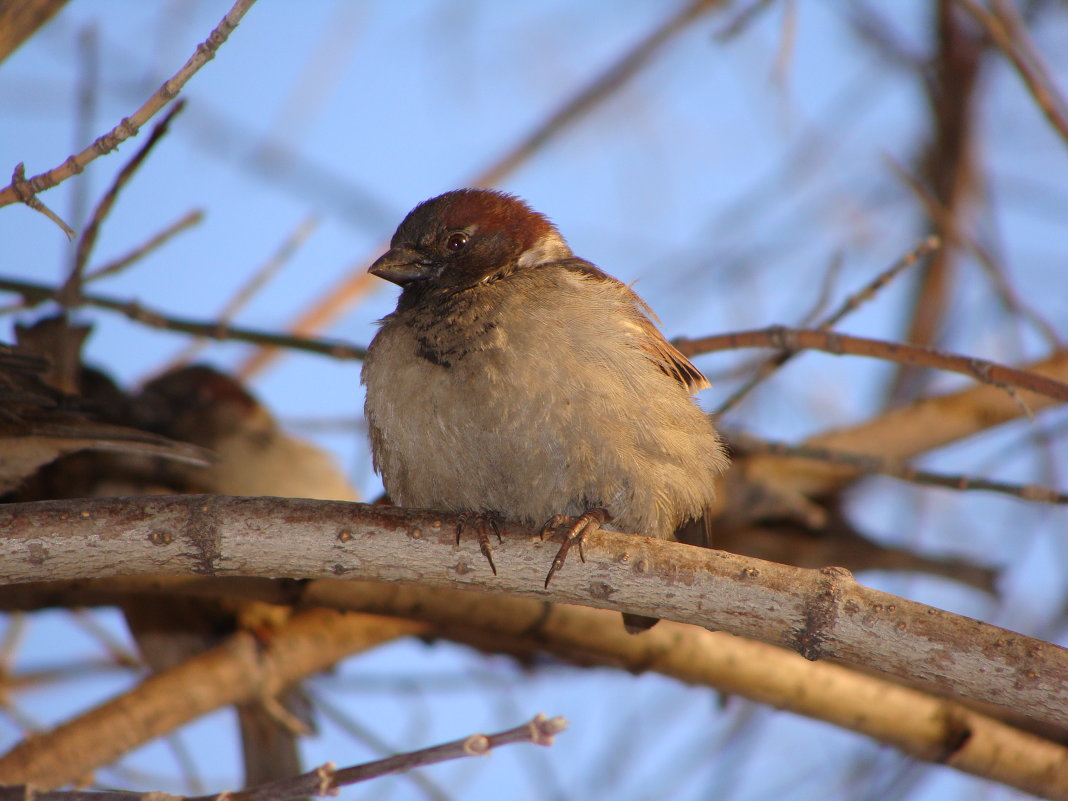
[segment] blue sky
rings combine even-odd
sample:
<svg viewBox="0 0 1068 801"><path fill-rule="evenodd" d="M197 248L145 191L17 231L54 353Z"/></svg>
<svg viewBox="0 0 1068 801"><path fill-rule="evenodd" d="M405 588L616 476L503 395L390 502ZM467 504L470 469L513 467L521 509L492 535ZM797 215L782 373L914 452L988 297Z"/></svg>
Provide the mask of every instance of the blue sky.
<svg viewBox="0 0 1068 801"><path fill-rule="evenodd" d="M192 208L204 209L206 220L138 265L94 289L182 316L211 320L248 276L310 215L319 227L281 272L236 318L242 325L279 331L348 272L369 264L408 209L427 197L468 183L680 5L643 2L318 2L260 2L184 93L189 105L123 194L103 228L91 267L125 252ZM852 3L776 3L729 42L715 38L735 13L711 13L679 35L632 80L551 142L500 184L551 217L579 255L635 286L657 312L669 337L797 323L814 304L829 264L840 258L837 301L888 266L926 232L921 213L887 163L913 164L927 128L925 103L915 75L882 59L849 25ZM563 669L531 673L445 645L399 643L349 663L318 684L399 750L515 724L538 711L567 715L573 726L554 748L435 768L436 781L457 798L594 798L657 799L665 776L676 777L673 798L852 798L846 764L893 767L898 756L861 738L825 726L649 676ZM84 66L78 42L89 34L98 41L99 77L90 138L109 129L179 67L227 9L225 2L75 2L0 67L0 153L32 175L58 164L87 142L77 142L73 111ZM1005 500L918 490L878 479L851 497L851 508L873 536L1005 566L1002 603L933 579L870 575L868 583L1046 637L1064 601L1064 514ZM975 130L986 194L974 230L1003 260L1019 293L1064 333L1068 304L1065 262L1068 154L1001 60L990 59ZM878 410L890 368L872 361L806 354L734 412L727 421L771 438L792 438L867 418ZM358 422L362 401L357 364L291 354L254 377L251 387L282 420L331 449L366 498L379 492ZM1001 310L983 273L966 258L946 323L945 347L1012 364L1044 355L1045 343ZM177 353L186 340L101 313L86 313L95 325L87 356L126 383L136 383ZM22 206L0 209L3 275L58 282L72 250L50 221ZM1034 430L1018 426L931 457L932 468L1048 483L1041 458L1020 449ZM40 199L67 217L79 191L93 203L144 138L140 137ZM841 327L864 336L898 338L910 297L906 280L887 289ZM321 333L364 345L395 300L395 288L383 284ZM213 788L234 783L225 712L182 738L211 757L204 779ZM910 0L878 7L897 39L916 54L929 49L928 4ZM1068 77L1068 14L1047 12L1036 35L1054 75ZM947 769L932 768L920 776L916 798L974 798L977 785ZM309 761L355 762L370 755L328 729L308 746ZM54 649L64 618L53 614L25 652L41 665L69 655ZM405 779L348 792L345 798L425 798ZM202 357L225 370L238 367L250 352L243 344L209 345ZM66 715L81 686L33 700L42 717ZM696 363L713 376L753 354L702 356ZM153 746L132 763L144 768L169 759L164 746ZM312 431L299 424L310 419L349 419L349 427ZM701 400L710 409L726 397L733 385L721 380ZM428 676L457 679L449 692L419 689ZM92 691L103 696L123 686L120 676L97 680ZM399 677L415 689L383 692L379 681ZM493 690L463 679L474 670L489 672ZM122 631L118 617L104 612L106 624Z"/></svg>

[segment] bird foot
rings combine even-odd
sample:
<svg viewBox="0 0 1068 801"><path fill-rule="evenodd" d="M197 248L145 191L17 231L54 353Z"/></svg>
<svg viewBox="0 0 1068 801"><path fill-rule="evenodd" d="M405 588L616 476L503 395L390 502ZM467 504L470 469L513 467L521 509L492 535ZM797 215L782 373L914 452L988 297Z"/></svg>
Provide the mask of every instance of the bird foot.
<svg viewBox="0 0 1068 801"><path fill-rule="evenodd" d="M473 522L480 551L490 565L493 576L498 574L493 560L489 537L490 530L496 536L499 542L503 542L500 532L499 523L499 515L494 512L465 512L460 514L456 527L456 545L460 544L461 535L465 527Z"/></svg>
<svg viewBox="0 0 1068 801"><path fill-rule="evenodd" d="M587 535L598 530L602 524L611 520L611 516L607 510L599 507L588 510L578 517L573 519L563 515L555 515L546 522L541 531L541 538L544 539L547 533L552 532L564 525L571 523L563 542L555 557L543 585L547 588L553 576L563 565L569 551L573 544L577 543L581 561L586 562L583 544Z"/></svg>

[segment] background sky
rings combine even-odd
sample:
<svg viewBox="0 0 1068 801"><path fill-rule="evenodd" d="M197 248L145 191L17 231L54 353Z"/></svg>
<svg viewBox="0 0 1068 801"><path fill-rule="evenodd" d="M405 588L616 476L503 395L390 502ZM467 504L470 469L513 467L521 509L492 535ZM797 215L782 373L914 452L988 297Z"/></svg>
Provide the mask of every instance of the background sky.
<svg viewBox="0 0 1068 801"><path fill-rule="evenodd" d="M135 266L92 289L180 316L210 320L304 220L315 219L315 231L235 319L241 325L279 332L342 279L377 256L406 212L420 200L469 183L678 9L681 3L454 0L260 2L183 94L189 104L123 193L102 229L90 268L118 257L193 208L206 219ZM798 323L816 303L831 264L841 264L831 291L838 302L908 251L928 231L921 210L890 164L913 169L930 127L919 78L856 31L867 5L826 1L772 4L730 37L720 37L745 5L731 3L691 24L618 91L565 129L499 183L553 219L576 253L634 286L658 313L669 338ZM658 678L550 665L529 671L452 646L404 641L351 660L312 686L393 751L513 726L539 711L567 716L572 726L553 749L518 748L424 772L451 798L674 799L940 798L1016 798L947 769L911 764L892 750L829 726ZM0 154L32 175L57 165L129 114L187 59L229 7L214 0L83 0L70 5L0 67ZM999 600L939 579L872 573L863 582L1051 640L1064 641L1065 512L1008 499L925 490L875 478L849 496L850 511L873 538L1001 567ZM996 255L1022 298L1061 332L1068 330L1068 152L1000 57L992 56L982 73L975 135L984 185L970 224ZM789 439L866 419L879 411L893 369L876 361L805 354L730 414L725 422L770 438ZM358 364L290 353L250 379L250 388L290 429L330 448L366 499L380 492L363 437ZM944 347L1012 365L1043 357L1049 346L1032 328L1005 312L983 271L965 258L944 326ZM1065 435L1064 410L932 454L924 467L1064 486L1059 450L1034 447L1039 434ZM69 267L73 249L48 219L20 205L0 209L0 275L58 283ZM85 312L94 327L86 357L133 386L174 357L187 341L101 312ZM26 669L99 656L100 643L61 613L34 616L18 664ZM43 724L129 685L129 673L105 669L91 677L20 696L22 712ZM204 790L233 787L238 762L226 711L187 728L181 739L200 759ZM142 135L40 199L75 226L144 139ZM933 47L930 3L873 4L878 34L908 57L924 58ZM841 330L869 337L900 339L912 295L904 279L847 319ZM183 792L170 748L155 743L100 779L105 784ZM364 346L395 301L396 288L376 281L368 294L320 333ZM376 748L327 722L307 746L307 761L350 764L377 756ZM1054 2L1032 28L1053 76L1068 81L1068 13ZM695 360L715 384L700 400L713 409L734 387L728 371L754 354L711 354ZM426 798L429 792L403 777L344 791L343 798ZM252 350L241 344L212 344L200 358L223 369L238 370ZM116 636L126 637L120 617L105 611L96 616ZM0 719L0 736L10 743L21 735L13 721ZM21 312L0 320L4 336L33 313ZM91 85L92 109L78 121L79 95ZM934 389L964 386L959 376L938 376Z"/></svg>

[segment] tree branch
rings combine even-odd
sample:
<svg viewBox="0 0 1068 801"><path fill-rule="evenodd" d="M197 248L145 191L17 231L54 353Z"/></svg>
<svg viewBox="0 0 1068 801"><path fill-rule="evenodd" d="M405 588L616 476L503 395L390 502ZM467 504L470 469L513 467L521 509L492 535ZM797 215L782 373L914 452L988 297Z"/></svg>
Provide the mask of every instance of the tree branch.
<svg viewBox="0 0 1068 801"><path fill-rule="evenodd" d="M906 459L963 440L980 432L1021 417L1023 413L1018 403L999 389L989 385L980 385L959 392L919 399L906 406L889 411L875 419L853 426L825 431L806 440L804 445L871 455L886 459ZM829 494L857 477L856 468L769 455L754 455L746 459L746 475L749 480L813 497ZM1063 382L1068 380L1068 351L1061 351L1040 362L1028 365L1023 369ZM1037 411L1055 405L1047 396L1025 394L1023 398L1030 410Z"/></svg>
<svg viewBox="0 0 1068 801"><path fill-rule="evenodd" d="M254 600L368 613L422 621L434 627L428 631L491 652L526 657L546 652L580 665L609 665L635 673L651 670L690 684L710 687L852 730L894 747L911 756L1047 797L1068 796L1068 749L1061 742L1064 729L1036 727L1038 733L1019 729L1020 720L1005 722L975 709L830 662L811 662L781 648L693 626L664 622L638 638L625 633L615 613L566 605L550 606L532 599L492 597L476 593L408 585L338 580L299 582L252 579L154 577L36 585L11 585L0 588L0 609L32 609L50 605L115 604L146 593ZM305 668L323 661L308 650L332 649L338 637L367 642L344 616L319 617L324 634L313 639L301 633L308 625L296 620L276 631L255 670L218 669L218 661L227 657L245 666L242 648L221 649L174 669L183 676L172 684L159 674L158 694L172 693L169 707L185 707L185 697L211 693L217 700L263 690L247 677L263 674L274 653L301 652ZM37 735L34 760L45 760L59 748L55 738L98 749L109 745L99 737L103 707L80 716L54 732ZM124 730L147 731L137 705L105 704L109 716L121 716L134 709L135 718L124 718ZM396 636L408 636L403 621L368 618L368 624L384 635L394 623ZM14 769L7 756L0 763L0 776ZM79 727L82 736L72 737L66 728ZM178 696L173 694L175 684L187 680ZM204 660L214 667L205 673Z"/></svg>
<svg viewBox="0 0 1068 801"><path fill-rule="evenodd" d="M806 349L818 350L836 355L852 355L872 357L903 364L920 365L963 374L981 382L997 386L1010 393L1015 386L1068 403L1068 384L986 360L900 343L847 335L832 331L817 329L794 329L781 326L771 326L764 329L736 332L694 339L680 338L672 343L685 355L689 357L708 352L752 347L775 348L781 351L790 352Z"/></svg>
<svg viewBox="0 0 1068 801"><path fill-rule="evenodd" d="M365 579L464 589L620 610L687 622L790 648L810 659L832 658L930 684L942 690L1018 710L1037 720L1068 722L1068 649L858 585L842 568L801 569L710 550L612 532L600 532L588 538L586 565L574 561L558 574L549 592L541 586L556 546L529 529L508 526L504 543L496 548L500 575L493 577L473 542L455 543L455 516L358 504L291 499L212 496L155 496L133 498L38 502L0 506L0 581L14 582L139 575L266 576Z"/></svg>
<svg viewBox="0 0 1068 801"><path fill-rule="evenodd" d="M283 634L264 647L252 634L240 631L215 648L200 653L169 670L150 676L134 689L79 716L47 734L27 739L0 759L0 775L5 783L29 783L39 788L54 788L78 779L99 766L109 764L127 752L222 706L273 697L281 690L306 675L326 669L347 655L424 629L423 625L363 615L343 615L319 608L301 613L285 625Z"/></svg>
<svg viewBox="0 0 1068 801"><path fill-rule="evenodd" d="M29 203L38 193L54 187L68 178L83 171L87 165L98 157L107 154L128 138L136 135L142 126L175 97L193 75L214 56L219 47L226 41L255 0L237 0L232 7L204 42L200 43L193 54L176 74L162 84L158 90L131 116L122 120L113 130L97 139L80 153L70 156L62 165L28 179L16 176L10 185L0 191L0 206L18 202Z"/></svg>

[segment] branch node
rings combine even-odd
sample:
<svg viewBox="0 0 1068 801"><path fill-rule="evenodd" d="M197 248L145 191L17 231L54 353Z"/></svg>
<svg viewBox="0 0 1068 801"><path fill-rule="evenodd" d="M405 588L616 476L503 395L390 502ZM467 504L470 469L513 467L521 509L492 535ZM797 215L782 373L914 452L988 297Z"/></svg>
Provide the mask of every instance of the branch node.
<svg viewBox="0 0 1068 801"><path fill-rule="evenodd" d="M567 729L567 719L561 716L549 718L543 713L538 713L529 724L531 738L531 742L538 745L549 746L554 745L554 736Z"/></svg>
<svg viewBox="0 0 1068 801"><path fill-rule="evenodd" d="M336 763L332 762L326 762L316 768L315 774L318 784L316 794L322 796L335 796L339 795L339 790L335 784L335 779L337 771Z"/></svg>
<svg viewBox="0 0 1068 801"><path fill-rule="evenodd" d="M473 734L466 738L463 743L463 751L466 755L479 756L487 754L490 750L491 745L489 740L485 735L479 734Z"/></svg>
<svg viewBox="0 0 1068 801"><path fill-rule="evenodd" d="M824 567L819 570L820 578L817 591L805 604L804 625L797 635L793 644L794 649L807 660L816 661L823 656L823 647L828 635L833 629L837 621L839 603L842 597L845 585L854 581L851 572L841 567Z"/></svg>

